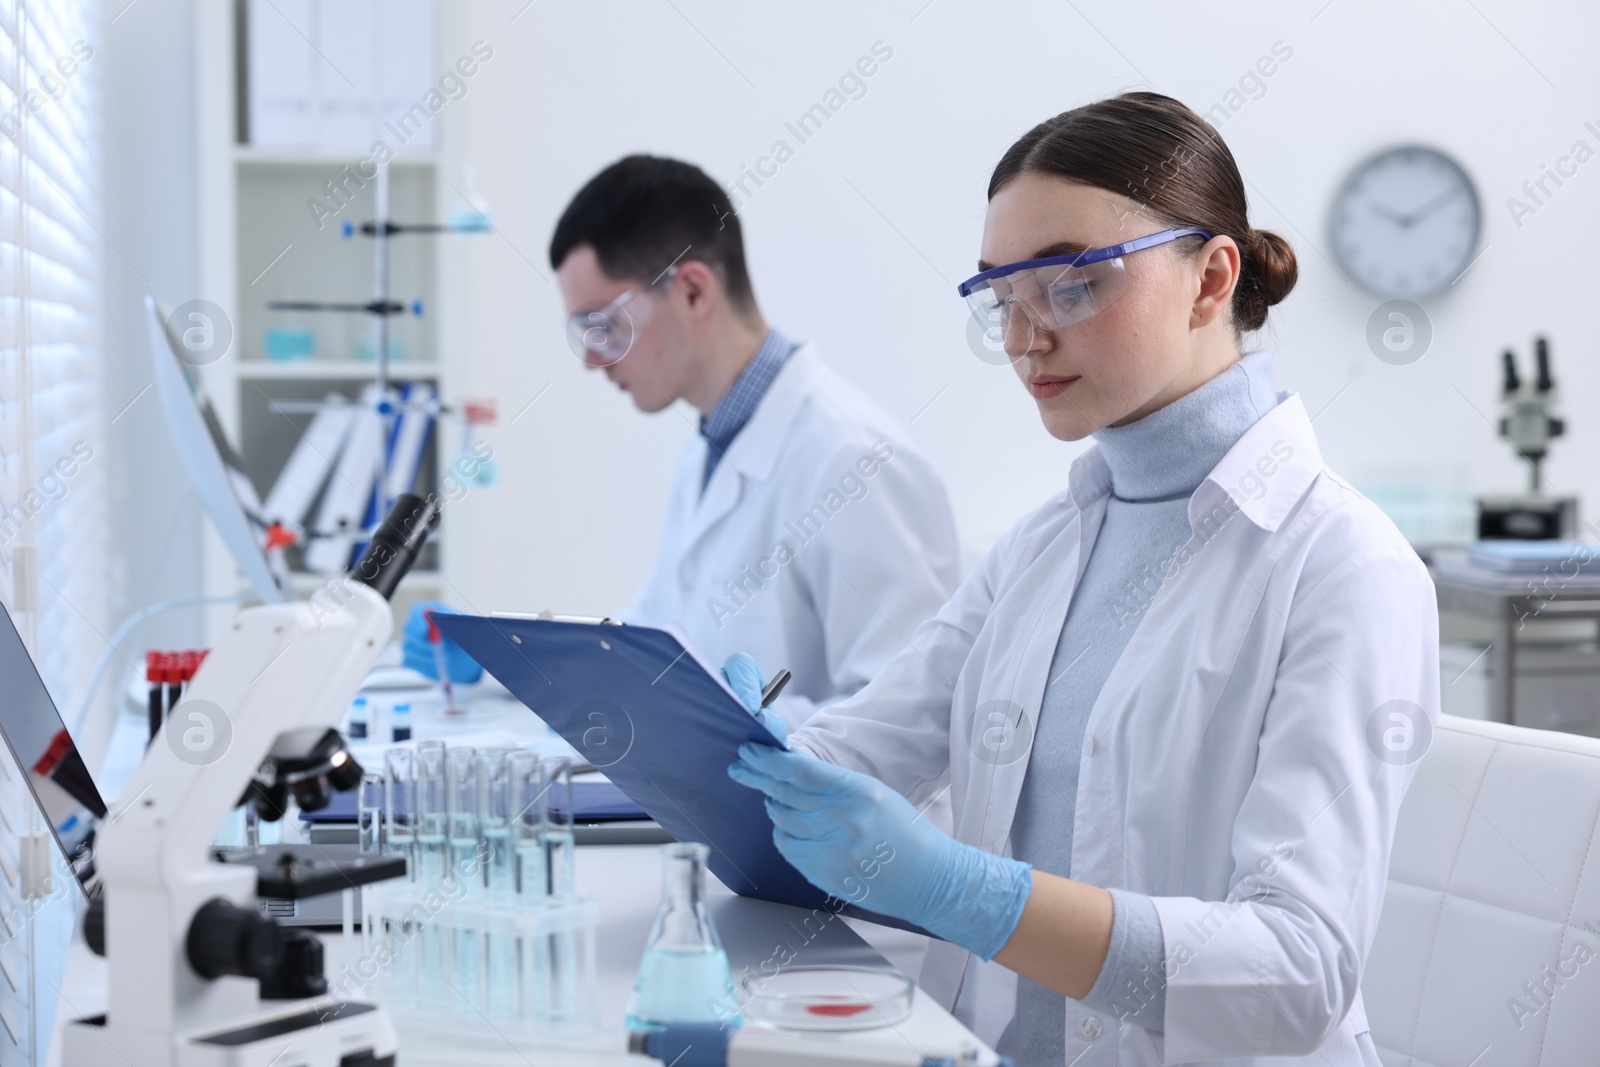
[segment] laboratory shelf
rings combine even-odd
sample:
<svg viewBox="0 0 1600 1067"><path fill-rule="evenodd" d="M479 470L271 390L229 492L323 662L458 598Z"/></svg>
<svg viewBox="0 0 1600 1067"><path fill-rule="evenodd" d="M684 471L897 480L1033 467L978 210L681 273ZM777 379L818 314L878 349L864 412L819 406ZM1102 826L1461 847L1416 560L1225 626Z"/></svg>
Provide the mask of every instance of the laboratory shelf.
<svg viewBox="0 0 1600 1067"><path fill-rule="evenodd" d="M268 379L352 379L371 380L375 372L375 365L372 361L356 360L311 359L287 361L273 361L257 359L241 359L238 363L238 373L241 378ZM442 373L438 362L426 360L394 361L390 363L390 376L395 380L436 379Z"/></svg>
<svg viewBox="0 0 1600 1067"><path fill-rule="evenodd" d="M236 163L249 166L278 167L328 167L336 170L345 165L356 166L366 157L365 153L357 151L336 152L326 151L300 151L257 148L245 145L234 145L233 156ZM439 164L440 158L434 153L423 154L402 152L389 160L390 167L433 167Z"/></svg>

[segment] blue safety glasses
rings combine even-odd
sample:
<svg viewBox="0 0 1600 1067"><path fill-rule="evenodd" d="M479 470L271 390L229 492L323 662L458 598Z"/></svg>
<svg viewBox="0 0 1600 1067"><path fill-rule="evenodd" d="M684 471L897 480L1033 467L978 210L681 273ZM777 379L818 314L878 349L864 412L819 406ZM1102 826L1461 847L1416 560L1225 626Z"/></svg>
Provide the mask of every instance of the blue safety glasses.
<svg viewBox="0 0 1600 1067"><path fill-rule="evenodd" d="M1031 328L1055 329L1085 320L1110 306L1127 291L1128 281L1122 256L1194 235L1209 240L1212 235L1204 229L1189 227L1165 230L1116 245L1071 254L1021 261L988 269L959 284L958 289L988 340L1004 346L1013 324L1012 307L1021 307Z"/></svg>

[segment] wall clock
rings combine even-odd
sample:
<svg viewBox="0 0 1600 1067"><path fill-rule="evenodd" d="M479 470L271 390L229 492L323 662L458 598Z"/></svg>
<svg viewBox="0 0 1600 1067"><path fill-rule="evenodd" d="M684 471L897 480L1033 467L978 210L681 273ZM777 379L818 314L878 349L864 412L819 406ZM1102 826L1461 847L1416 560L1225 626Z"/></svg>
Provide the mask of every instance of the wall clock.
<svg viewBox="0 0 1600 1067"><path fill-rule="evenodd" d="M1425 146L1407 145L1380 152L1355 168L1335 196L1331 219L1332 245L1341 268L1354 281L1383 298L1421 299L1449 287L1473 260L1480 231L1479 196L1464 169L1447 154Z"/></svg>

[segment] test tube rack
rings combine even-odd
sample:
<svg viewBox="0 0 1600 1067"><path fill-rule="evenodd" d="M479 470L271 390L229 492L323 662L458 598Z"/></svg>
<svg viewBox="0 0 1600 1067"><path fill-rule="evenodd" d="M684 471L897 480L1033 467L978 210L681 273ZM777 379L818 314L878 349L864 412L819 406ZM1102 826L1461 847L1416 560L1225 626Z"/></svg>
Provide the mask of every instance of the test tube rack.
<svg viewBox="0 0 1600 1067"><path fill-rule="evenodd" d="M576 1037L598 1029L594 936L601 916L598 902L584 898L534 907L514 900L501 904L474 898L471 890L460 900L450 900L447 889L398 880L369 887L362 893L370 937L368 954L394 961L380 968L372 991L398 1020L410 1020L434 1032L460 1030L465 1037L486 1029L514 1043L536 1045L552 1037Z"/></svg>
<svg viewBox="0 0 1600 1067"><path fill-rule="evenodd" d="M365 994L387 1005L399 1025L470 1044L486 1038L528 1047L581 1043L599 1031L594 942L600 917L599 902L576 894L571 759L540 759L528 749L478 749L427 740L386 750L383 775L364 776L359 804L362 848L405 857L409 877L367 887L362 894L362 959L354 974Z"/></svg>

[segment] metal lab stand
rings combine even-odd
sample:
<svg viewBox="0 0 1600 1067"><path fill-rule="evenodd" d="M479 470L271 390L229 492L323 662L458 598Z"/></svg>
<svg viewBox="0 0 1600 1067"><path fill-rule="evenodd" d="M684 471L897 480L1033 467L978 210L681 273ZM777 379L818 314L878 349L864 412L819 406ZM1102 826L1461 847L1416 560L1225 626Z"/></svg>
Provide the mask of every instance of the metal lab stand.
<svg viewBox="0 0 1600 1067"><path fill-rule="evenodd" d="M1552 567L1549 573L1504 574L1469 565L1464 551L1437 551L1428 567L1436 588L1439 612L1469 616L1489 623L1489 646L1486 654L1489 679L1489 719L1509 723L1516 722L1515 690L1519 643L1528 635L1528 623L1587 621L1594 624L1600 636L1600 575L1568 577Z"/></svg>

